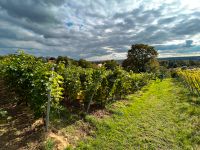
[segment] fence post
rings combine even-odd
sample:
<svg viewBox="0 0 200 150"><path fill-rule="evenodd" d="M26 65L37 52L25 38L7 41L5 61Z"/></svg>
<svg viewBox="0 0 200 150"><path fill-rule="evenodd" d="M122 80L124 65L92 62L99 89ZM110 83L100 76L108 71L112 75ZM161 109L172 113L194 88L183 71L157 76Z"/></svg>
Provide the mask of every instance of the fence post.
<svg viewBox="0 0 200 150"><path fill-rule="evenodd" d="M46 121L46 132L48 132L49 122L50 106L51 100L51 89L52 88L48 89L48 97L47 108ZM52 67L52 73L51 78L53 78L53 75L54 67ZM51 85L50 84L50 86L51 86Z"/></svg>
<svg viewBox="0 0 200 150"><path fill-rule="evenodd" d="M48 93L48 97L47 108L46 121L46 131L48 131L49 121L50 108L51 96L51 91L49 88Z"/></svg>

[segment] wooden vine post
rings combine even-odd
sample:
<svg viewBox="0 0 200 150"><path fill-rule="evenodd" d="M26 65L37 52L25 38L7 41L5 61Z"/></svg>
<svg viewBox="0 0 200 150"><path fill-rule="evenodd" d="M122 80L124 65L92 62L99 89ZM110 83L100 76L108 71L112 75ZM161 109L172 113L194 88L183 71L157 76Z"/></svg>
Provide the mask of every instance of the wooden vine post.
<svg viewBox="0 0 200 150"><path fill-rule="evenodd" d="M49 88L48 91L47 95L48 95L47 107L46 118L46 132L48 132L49 126L49 118L50 112L51 98L51 88ZM48 62L50 63L54 63L54 59L50 58ZM54 68L53 66L51 70L52 71L51 78L53 78L53 74Z"/></svg>

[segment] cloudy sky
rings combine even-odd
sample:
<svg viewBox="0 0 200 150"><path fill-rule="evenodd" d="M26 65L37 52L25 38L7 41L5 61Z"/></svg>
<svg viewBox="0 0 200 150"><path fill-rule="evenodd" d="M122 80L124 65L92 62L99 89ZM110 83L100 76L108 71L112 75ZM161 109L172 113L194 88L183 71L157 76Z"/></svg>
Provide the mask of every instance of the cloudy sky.
<svg viewBox="0 0 200 150"><path fill-rule="evenodd" d="M132 44L141 43L149 44L155 46L159 53L159 57L188 56L200 56L200 2L196 0L112 0L0 0L0 54L14 53L19 48L23 49L27 52L39 56L52 56L65 55L76 59L83 58L88 60L111 59L121 59L126 57L127 51Z"/></svg>

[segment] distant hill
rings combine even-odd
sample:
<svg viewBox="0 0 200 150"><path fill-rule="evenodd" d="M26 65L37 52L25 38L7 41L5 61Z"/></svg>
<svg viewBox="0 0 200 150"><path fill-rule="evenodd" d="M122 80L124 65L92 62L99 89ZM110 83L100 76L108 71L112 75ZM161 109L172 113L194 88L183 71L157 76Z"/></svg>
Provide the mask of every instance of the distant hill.
<svg viewBox="0 0 200 150"><path fill-rule="evenodd" d="M161 58L157 58L160 60L187 60L200 61L200 56L191 56L187 57L175 57Z"/></svg>
<svg viewBox="0 0 200 150"><path fill-rule="evenodd" d="M158 60L187 60L200 61L200 56L190 56L186 57L170 57L162 58L158 58ZM122 59L120 60L114 60L117 61L118 64L123 64L121 63L125 60ZM102 63L106 61L95 61L93 62L97 64Z"/></svg>

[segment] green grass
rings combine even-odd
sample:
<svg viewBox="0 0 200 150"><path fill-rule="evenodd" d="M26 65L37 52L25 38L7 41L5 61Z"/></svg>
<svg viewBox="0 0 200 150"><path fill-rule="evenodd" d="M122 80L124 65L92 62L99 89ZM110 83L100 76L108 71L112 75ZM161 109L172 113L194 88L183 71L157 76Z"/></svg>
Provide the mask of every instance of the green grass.
<svg viewBox="0 0 200 150"><path fill-rule="evenodd" d="M162 82L155 82L144 88L139 92L130 96L128 101L120 101L110 105L108 109L113 113L111 116L99 119L91 115L86 118L86 120L96 127L96 132L92 136L81 142L79 144L76 148L79 149L87 149L108 150L112 149L115 150L142 149L140 150L146 149L150 150L157 149L167 150L171 149L175 150L194 149L200 149L199 145L200 143L200 108L198 102L198 98L190 95L186 89L178 82L171 79L167 79Z"/></svg>
<svg viewBox="0 0 200 150"><path fill-rule="evenodd" d="M55 143L53 143L55 142L50 139L47 139L47 140L44 145L44 150L54 150Z"/></svg>

